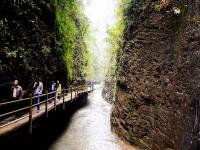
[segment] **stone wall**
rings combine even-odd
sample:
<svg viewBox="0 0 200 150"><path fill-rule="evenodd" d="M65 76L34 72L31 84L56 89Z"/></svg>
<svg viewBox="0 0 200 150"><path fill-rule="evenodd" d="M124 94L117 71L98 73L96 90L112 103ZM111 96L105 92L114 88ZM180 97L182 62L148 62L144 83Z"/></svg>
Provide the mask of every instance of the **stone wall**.
<svg viewBox="0 0 200 150"><path fill-rule="evenodd" d="M121 53L123 57L119 62L120 71L119 75L123 80L117 82L116 100L114 103L111 122L112 122L112 129L123 139L129 142L133 145L139 146L141 149L166 150L172 149L177 150L195 150L198 146L197 137L198 139L200 105L199 101L200 91L200 15L200 5L198 0L194 1L185 0L181 1L175 0L167 1L168 3L164 4L157 0L135 0L132 4L127 15L129 22L133 22L126 26L125 40L123 49Z"/></svg>

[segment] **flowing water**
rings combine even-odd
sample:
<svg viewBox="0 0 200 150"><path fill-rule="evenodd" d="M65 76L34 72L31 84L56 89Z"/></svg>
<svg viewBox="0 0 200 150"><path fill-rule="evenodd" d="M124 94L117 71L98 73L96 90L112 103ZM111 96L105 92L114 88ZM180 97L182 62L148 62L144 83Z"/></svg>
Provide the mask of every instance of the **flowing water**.
<svg viewBox="0 0 200 150"><path fill-rule="evenodd" d="M17 132L4 141L0 140L0 144L1 150L25 149L32 150L95 150L135 150L135 149L122 142L116 135L112 133L111 129L110 120L112 106L103 99L102 94L102 85L96 85L94 91L72 103L66 105L66 110L64 111L60 107L56 112L52 111L49 115L49 119L42 118L38 121L34 122L33 136L26 135L27 131L23 129Z"/></svg>
<svg viewBox="0 0 200 150"><path fill-rule="evenodd" d="M57 140L51 145L50 150L116 150L127 149L121 143L117 137L111 132L110 121L111 109L111 105L105 101L102 97L102 87L98 86L95 91L94 91L88 95L87 104L86 106L76 111L72 117L69 126Z"/></svg>
<svg viewBox="0 0 200 150"><path fill-rule="evenodd" d="M63 134L57 138L57 140L50 146L49 150L115 150L130 149L126 145L121 142L111 131L111 125L110 123L111 109L113 107L102 98L102 86L98 85L94 91L88 95L87 104L76 111L71 118L68 128L64 130ZM107 65L110 58L106 48L107 44L105 40L108 37L107 32L108 26L112 25L115 21L116 0L82 0L84 7L84 11L89 21L90 27L92 31L92 35L95 39L95 42L91 43L91 47L95 58L96 77L95 79L101 80L102 78L99 68L103 68Z"/></svg>

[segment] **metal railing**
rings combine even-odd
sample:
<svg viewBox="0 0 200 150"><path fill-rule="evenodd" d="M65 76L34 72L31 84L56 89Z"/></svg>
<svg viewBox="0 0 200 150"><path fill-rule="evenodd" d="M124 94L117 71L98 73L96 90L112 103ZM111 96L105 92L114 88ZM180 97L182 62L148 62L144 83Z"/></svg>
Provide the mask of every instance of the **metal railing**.
<svg viewBox="0 0 200 150"><path fill-rule="evenodd" d="M0 104L1 107L5 107L9 105L16 105L17 103L26 102L28 103L29 101L29 105L24 107L15 109L11 111L0 114L0 123L2 120L1 118L7 119L9 117L16 117L13 115L18 115L18 113L23 112L23 116L10 121L5 123L2 125L0 125L0 129L15 123L26 118L29 118L29 133L32 134L32 125L33 119L35 114L39 113L46 114L46 117L48 117L48 112L53 109L55 109L56 112L57 106L62 104L63 111L65 108L65 106L67 101L71 101L72 102L77 99L79 93L88 92L88 86L86 85L81 85L83 86L71 87L67 89L63 89L61 93L57 93L56 91L47 93L47 90L45 94L39 95L41 101L38 103L34 101L39 97L37 96L31 96L28 98L7 102L1 103ZM36 107L43 107L43 108L37 111L33 111L33 109ZM66 96L69 96L68 100L66 101ZM91 88L90 86L90 90L94 90ZM59 104L58 102L59 99Z"/></svg>

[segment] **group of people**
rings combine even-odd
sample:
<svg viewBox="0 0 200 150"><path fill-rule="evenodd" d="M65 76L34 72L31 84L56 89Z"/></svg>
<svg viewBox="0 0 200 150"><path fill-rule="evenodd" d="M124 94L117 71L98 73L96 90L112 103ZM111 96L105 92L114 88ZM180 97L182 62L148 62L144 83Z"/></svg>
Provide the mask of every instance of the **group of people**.
<svg viewBox="0 0 200 150"><path fill-rule="evenodd" d="M41 96L43 93L44 88L43 85L42 81L38 79L34 84L33 86L32 93L33 91L33 95L35 98L35 102L37 105L37 111L41 110L40 109L40 104ZM13 83L11 90L11 100L18 100L22 99L22 98L24 94L22 87L22 86L19 85L19 81L18 80L14 80ZM51 92L57 91L54 93L58 94L56 95L51 94L51 96L55 96L59 98L60 98L60 95L62 91L62 87L59 81L56 82L52 81L50 89Z"/></svg>

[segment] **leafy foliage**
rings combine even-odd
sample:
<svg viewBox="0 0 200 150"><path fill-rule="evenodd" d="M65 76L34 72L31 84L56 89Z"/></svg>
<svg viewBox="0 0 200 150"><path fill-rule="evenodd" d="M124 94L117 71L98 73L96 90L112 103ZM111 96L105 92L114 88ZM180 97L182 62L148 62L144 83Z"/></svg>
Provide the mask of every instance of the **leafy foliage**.
<svg viewBox="0 0 200 150"><path fill-rule="evenodd" d="M158 4L156 5L155 6L155 10L156 12L160 12L162 8L162 5Z"/></svg>
<svg viewBox="0 0 200 150"><path fill-rule="evenodd" d="M130 5L130 0L119 0L118 5L116 16L117 19L115 24L109 28L107 32L109 36L107 39L107 41L109 44L108 51L110 52L111 58L111 62L109 66L108 67L107 73L107 77L110 77L109 78L116 74L116 68L117 70L116 61L118 55L119 59L118 57L119 60L121 56L117 54L122 46L124 41L123 39L124 35L125 25L128 24L126 17L126 13Z"/></svg>
<svg viewBox="0 0 200 150"><path fill-rule="evenodd" d="M48 88L48 84L51 80L55 80L59 79L65 86L70 83L69 80L76 77L81 74L86 74L91 69L89 65L91 64L91 54L88 46L87 45L87 37L89 34L87 19L83 14L81 4L79 1L69 0L40 0L36 1L28 0L22 0L18 1L14 0L1 0L0 11L0 41L1 45L0 50L0 89L1 91L0 98L3 97L3 93L9 97L9 90L12 79L17 79L21 82L20 84L26 89L31 89L33 82L38 77L42 79L47 90ZM3 90L7 91L8 93L4 92Z"/></svg>
<svg viewBox="0 0 200 150"><path fill-rule="evenodd" d="M89 26L87 20L87 19L84 15L81 1L75 0L54 0L53 3L56 9L56 19L58 27L59 37L58 44L62 47L64 54L64 58L68 74L68 78L70 79L79 78L77 77L87 76L91 71L91 59L92 59L90 51L87 40L88 40L89 32Z"/></svg>
<svg viewBox="0 0 200 150"><path fill-rule="evenodd" d="M105 86L103 91L104 95L104 97L108 102L113 103L114 99L115 99L116 89L117 70L119 70L119 68L117 66L117 60L121 59L122 55L121 56L120 49L122 48L124 40L124 36L125 28L127 24L132 23L126 18L126 14L129 8L131 0L119 0L118 5L116 17L117 18L116 23L112 26L108 28L107 32L109 36L107 39L107 41L109 44L108 48L108 52L110 53L111 58L110 62L105 71L106 77Z"/></svg>
<svg viewBox="0 0 200 150"><path fill-rule="evenodd" d="M60 50L55 48L55 34L54 29L55 25L54 23L55 17L53 8L49 0L34 1L28 0L19 1L7 0L2 0L0 8L0 37L1 41L0 54L1 59L0 64L0 71L1 83L8 83L15 78L19 79L24 87L31 87L33 82L35 78L40 77L43 79L47 80L54 77L59 71L62 74L56 78L60 78L67 72L64 70L59 70L56 68L63 68L64 63L62 59L62 54Z"/></svg>

